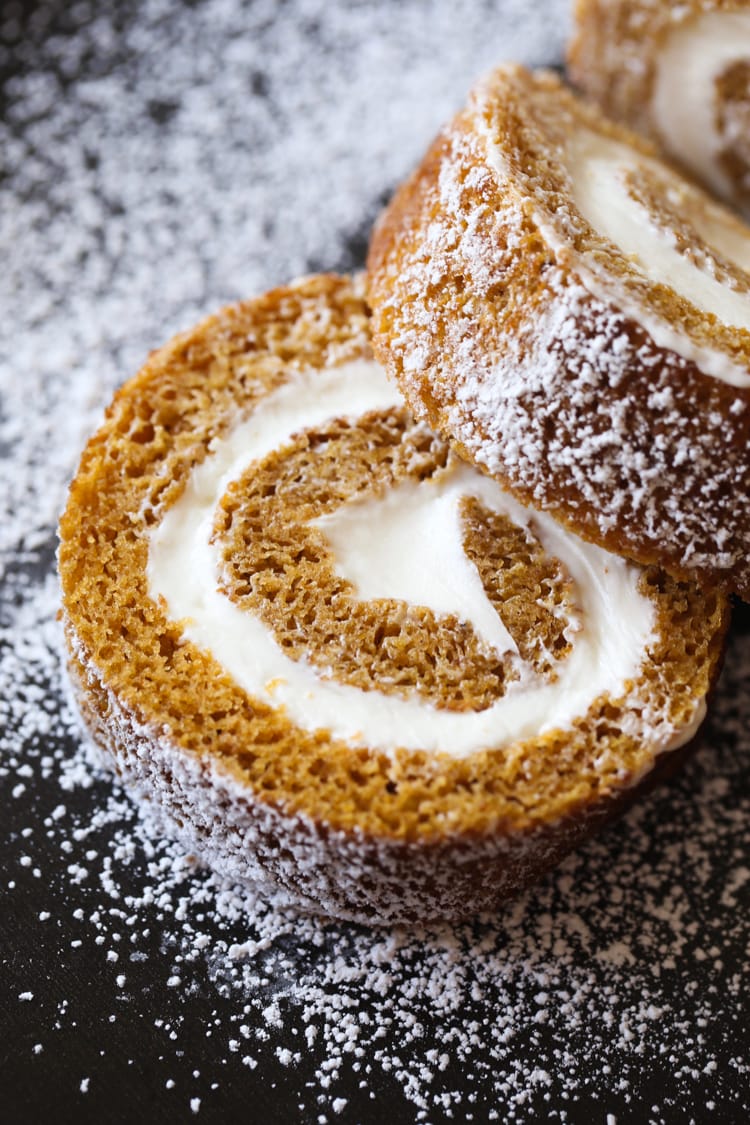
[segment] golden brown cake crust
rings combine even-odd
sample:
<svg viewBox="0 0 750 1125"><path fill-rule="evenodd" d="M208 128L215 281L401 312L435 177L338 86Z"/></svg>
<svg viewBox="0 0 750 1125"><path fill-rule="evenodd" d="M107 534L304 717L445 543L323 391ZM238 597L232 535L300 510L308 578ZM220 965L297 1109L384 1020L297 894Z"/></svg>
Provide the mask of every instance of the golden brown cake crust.
<svg viewBox="0 0 750 1125"><path fill-rule="evenodd" d="M368 293L373 309L373 343L377 355L398 382L414 412L525 502L548 511L579 534L619 554L750 597L750 511L744 499L750 492L750 389L708 376L692 361L661 345L628 309L636 306L685 333L696 348L715 347L750 372L750 333L725 327L663 285L645 284L624 255L614 259L565 193L564 177L557 169L557 149L568 131L578 125L652 158L654 149L575 98L553 75L505 66L478 87L466 108L441 133L413 177L398 190L375 229L368 260ZM501 176L489 154L490 137L508 166ZM732 273L732 284L744 285L729 265L716 259L712 269ZM597 296L584 276L584 260L597 279ZM540 225L540 213L555 231L556 246ZM690 205L701 206L699 192L688 187ZM636 187L649 193L649 178L644 175Z"/></svg>
<svg viewBox="0 0 750 1125"><path fill-rule="evenodd" d="M146 567L150 532L182 492L192 467L205 458L210 443L295 371L326 368L369 355L367 311L358 288L345 278L317 277L224 310L152 355L144 369L119 392L83 455L59 528L63 618L74 685L89 728L123 777L166 815L174 830L223 872L261 883L287 902L367 922L465 916L488 908L526 884L622 804L655 766L657 734L690 727L696 708L716 677L727 616L726 600L652 570L644 571L640 585L655 607L655 631L649 659L621 699L598 698L572 729L458 758L419 751L384 752L356 749L319 731L304 731L280 712L243 691L209 653L196 647L148 594ZM659 769L671 754L659 754Z"/></svg>

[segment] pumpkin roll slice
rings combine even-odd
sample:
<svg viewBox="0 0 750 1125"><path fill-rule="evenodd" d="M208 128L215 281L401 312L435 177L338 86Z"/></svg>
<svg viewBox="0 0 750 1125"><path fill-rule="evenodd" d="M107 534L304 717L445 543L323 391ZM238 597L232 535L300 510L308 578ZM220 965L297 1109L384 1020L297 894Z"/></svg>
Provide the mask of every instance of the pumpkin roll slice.
<svg viewBox="0 0 750 1125"><path fill-rule="evenodd" d="M722 585L748 599L750 588L750 229L659 160L653 148L574 96L552 75L507 65L476 87L467 108L444 130L411 180L398 191L376 228L368 263L375 352L399 383L413 410L522 500L545 510L598 545L647 564L658 563L679 576Z"/></svg>
<svg viewBox="0 0 750 1125"><path fill-rule="evenodd" d="M747 3L728 0L687 0L675 5L658 0L576 0L576 30L569 51L570 77L610 115L653 137L667 153L708 188L750 216L750 10Z"/></svg>
<svg viewBox="0 0 750 1125"><path fill-rule="evenodd" d="M701 723L719 660L727 610L723 597L614 557L566 532L548 516L527 510L414 418L371 355L367 310L357 286L344 279L322 276L227 309L166 346L120 392L82 458L59 529L63 616L72 677L84 718L117 772L188 846L226 876L254 883L283 903L369 924L463 917L488 909L531 882L673 762Z"/></svg>

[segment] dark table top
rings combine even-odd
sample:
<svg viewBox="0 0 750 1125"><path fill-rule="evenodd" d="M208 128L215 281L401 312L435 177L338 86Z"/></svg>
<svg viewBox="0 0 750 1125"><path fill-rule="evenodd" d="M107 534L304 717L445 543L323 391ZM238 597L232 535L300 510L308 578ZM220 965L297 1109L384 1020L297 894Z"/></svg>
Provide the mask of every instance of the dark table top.
<svg viewBox="0 0 750 1125"><path fill-rule="evenodd" d="M682 772L495 918L421 932L375 932L286 915L213 877L142 821L126 796L91 763L65 694L56 621L55 524L79 450L113 390L159 342L218 305L307 271L361 267L369 228L381 204L476 75L503 56L538 64L560 62L568 3L481 2L331 3L324 0L153 0L5 3L0 8L0 444L0 991L0 1120L11 1122L250 1121L407 1122L411 1121L742 1122L748 1119L748 748L750 708L750 616L738 608L723 677L697 753Z"/></svg>

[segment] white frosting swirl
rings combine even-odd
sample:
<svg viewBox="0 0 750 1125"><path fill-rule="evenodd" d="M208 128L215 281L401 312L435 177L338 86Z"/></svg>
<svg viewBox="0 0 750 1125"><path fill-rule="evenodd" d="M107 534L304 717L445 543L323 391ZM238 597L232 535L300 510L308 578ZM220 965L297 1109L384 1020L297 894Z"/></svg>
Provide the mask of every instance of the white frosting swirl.
<svg viewBox="0 0 750 1125"><path fill-rule="evenodd" d="M660 165L627 146L588 129L581 129L572 137L566 153L566 167L570 176L572 197L576 207L598 233L610 240L648 281L667 285L703 312L712 314L725 325L750 332L750 294L714 274L710 255L701 255L700 262L679 248L674 232L657 223L646 206L634 196L628 183L628 173L641 168L655 172L655 182L667 184L665 202L680 211L683 196L694 195L693 189L681 182ZM721 352L694 344L686 332L675 328L645 307L627 310L644 324L657 344L670 349L695 363L708 374L738 388L750 386L750 373ZM747 275L750 270L750 235L725 208L701 198L701 206L685 210L697 237Z"/></svg>
<svg viewBox="0 0 750 1125"><path fill-rule="evenodd" d="M573 583L577 617L566 629L573 651L559 666L558 680L545 682L519 661L521 676L494 705L481 712L449 712L421 700L359 689L322 676L310 663L288 659L262 621L237 606L218 589L220 547L210 541L215 509L231 480L300 431L341 415L355 420L367 412L398 406L398 396L377 364L361 361L295 376L260 402L250 417L213 444L206 459L194 469L184 492L151 534L147 569L150 597L164 600L169 617L182 623L185 637L213 655L249 695L285 709L291 720L307 730L325 730L355 746L370 746L390 753L399 748L439 751L459 756L570 725L603 692L620 697L641 668L653 631L653 604L638 591L638 569L563 530L547 516L526 510L478 471L462 465L419 484L399 485L393 494L420 523L438 537L439 549L431 552L424 541L415 544L411 560L421 568L450 559L451 573L425 581L423 598L419 596L419 577L402 578L410 559L394 564L393 551L403 553L405 516L396 514L396 501L373 500L345 507L329 521L330 539L340 567L362 585L363 596L388 593L386 576L368 575L362 534L349 552L341 550L342 529L377 519L383 529L377 557L393 577L395 596L406 593L443 611L464 613L487 643L508 649L511 645L489 602L476 591L451 595L439 587L465 581L474 566L461 560L460 524L454 513L460 495L476 495L493 511L505 513L518 525L530 527L548 553L561 559ZM372 522L372 541L379 534Z"/></svg>
<svg viewBox="0 0 750 1125"><path fill-rule="evenodd" d="M337 572L352 582L362 600L390 598L429 608L437 614L454 615L461 621L469 621L484 643L501 654L517 651L514 641L489 600L477 570L463 549L459 501L465 496L473 496L496 508L497 488L489 478L462 464L432 482L401 482L382 497L354 501L340 506L336 511L311 522L323 532L333 550Z"/></svg>
<svg viewBox="0 0 750 1125"><path fill-rule="evenodd" d="M629 147L591 131L580 131L569 149L567 166L571 176L573 198L576 205L595 230L612 241L650 281L665 284L704 312L713 314L726 325L750 331L750 297L747 292L732 288L713 274L708 263L700 264L678 248L674 233L656 222L645 205L631 193L627 180L628 171L641 165L645 169L652 168L662 181L665 175L661 166L644 157L636 158ZM736 220L721 207L707 207L690 212L690 225L708 246L721 253L744 271L750 270L750 232L739 233ZM678 186L670 184L667 202L679 210L681 202Z"/></svg>
<svg viewBox="0 0 750 1125"><path fill-rule="evenodd" d="M698 193L666 166L641 154L630 146L582 126L571 134L561 155L573 204L595 231L615 245L645 281L667 285L701 311L715 315L723 324L745 331L750 330L750 293L714 275L711 253L695 256L680 250L674 232L656 222L649 208L634 196L627 177L640 169L654 172L654 183L664 183L667 203L681 209L680 194L691 195L693 204ZM607 305L614 298L624 313L644 326L658 347L668 349L696 364L702 372L737 388L750 387L750 371L721 349L696 343L685 329L675 325L627 290L601 255L583 251L576 259L576 271L587 290ZM698 238L737 268L750 284L750 232L726 208L711 201L700 192L700 204L689 207L689 220ZM567 257L573 242L564 217L548 212L537 207L534 218L551 248ZM513 179L507 156L487 131L488 160L503 180Z"/></svg>

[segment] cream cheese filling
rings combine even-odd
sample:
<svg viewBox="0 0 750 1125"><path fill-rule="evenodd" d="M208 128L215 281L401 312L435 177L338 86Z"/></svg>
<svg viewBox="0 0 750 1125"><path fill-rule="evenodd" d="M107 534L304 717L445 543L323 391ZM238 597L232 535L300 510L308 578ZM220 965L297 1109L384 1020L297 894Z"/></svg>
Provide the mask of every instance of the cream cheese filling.
<svg viewBox="0 0 750 1125"><path fill-rule="evenodd" d="M565 631L573 650L560 664L557 680L543 680L519 660L520 678L509 685L505 695L485 711L463 713L440 710L428 702L364 690L322 676L311 664L287 658L266 626L219 591L220 545L211 541L214 514L225 489L254 462L286 444L294 434L341 415L356 420L368 412L400 406L398 395L377 364L361 361L296 375L261 401L250 416L210 447L207 458L193 470L184 492L150 535L147 571L149 593L182 628L184 637L211 654L248 695L285 710L291 720L308 731L324 730L354 746L367 746L390 753L404 747L461 756L571 725L602 692L621 697L638 674L653 635L653 604L638 591L638 569L563 530L550 517L526 510L481 473L462 465L422 483L393 489L393 508L403 501L409 513L396 514L377 551L377 565L388 568L396 589L421 603L445 596L434 592L442 583L431 577L422 600L418 574L403 585L401 576L413 561L422 567L430 560L429 544L422 542L395 567L392 552L403 552L408 516L414 516L414 538L426 529L433 537L432 566L439 567L450 556L456 581L463 581L470 566L456 561L462 545L454 506L461 495L478 495L492 510L505 513L518 525L531 528L548 553L560 559L572 579L576 617ZM329 523L330 541L339 565L360 584L363 597L389 592L388 574L367 576L367 560L358 549L341 551L340 541L345 529L382 516L390 502L375 499L356 511L357 503L345 504ZM491 603L478 597L456 594L450 610L463 612L486 642L507 648L503 625L490 624L484 615ZM359 535L359 546L366 553L366 537ZM373 542L378 534L373 522L369 533Z"/></svg>
<svg viewBox="0 0 750 1125"><path fill-rule="evenodd" d="M361 600L392 598L433 610L437 614L454 615L461 621L470 621L480 640L501 654L517 652L515 643L488 598L478 572L463 550L460 503L464 496L473 496L496 508L498 487L487 477L461 463L436 479L420 482L402 481L383 496L344 503L334 512L310 522L324 533L333 550L338 574L352 581Z"/></svg>
<svg viewBox="0 0 750 1125"><path fill-rule="evenodd" d="M750 11L711 11L680 24L670 32L657 55L651 104L654 122L665 149L721 195L732 195L732 186L722 170L718 159L722 145L722 138L717 127L716 81L728 67L739 61L750 61Z"/></svg>
<svg viewBox="0 0 750 1125"><path fill-rule="evenodd" d="M709 261L700 264L679 249L673 232L657 223L646 206L629 191L627 180L628 172L639 165L656 170L660 182L664 182L664 172L659 165L643 157L638 158L628 146L587 130L578 133L568 149L566 165L571 177L572 195L575 205L596 231L614 243L640 272L652 282L666 284L702 311L713 314L724 324L750 331L750 295L745 291L731 288L711 272ZM750 230L744 237L735 219L718 206L707 206L701 213L691 210L689 220L691 226L704 242L744 271L750 270ZM668 202L676 210L680 210L679 183L675 182L674 187L670 184ZM745 384L750 385L750 373Z"/></svg>
<svg viewBox="0 0 750 1125"><path fill-rule="evenodd" d="M674 232L657 223L647 207L629 191L628 176L640 168L653 171L660 182L669 182L667 203L680 208L675 193L692 191L662 165L638 153L629 146L582 126L571 136L561 158L568 177L572 202L594 230L615 245L645 281L667 285L703 312L715 315L723 324L745 331L750 331L750 294L718 278L712 271L711 254L698 257L680 251ZM668 349L697 365L702 372L735 387L750 387L750 371L721 349L696 343L688 333L633 296L595 255L584 252L577 255L576 271L588 291L607 305L614 300L626 315L643 325L658 347ZM690 207L689 220L698 240L717 251L740 270L750 273L750 235L729 211L701 196L701 207ZM557 217L539 207L534 218L552 250L568 255L573 243ZM487 135L489 162L504 180L512 179L507 159L501 148Z"/></svg>

